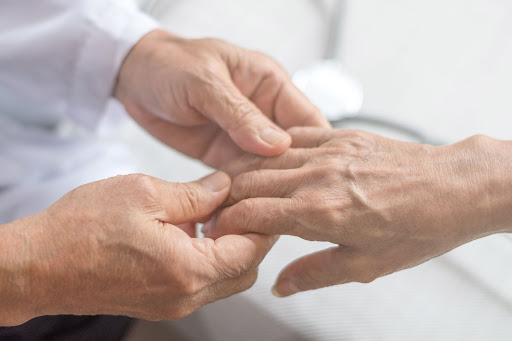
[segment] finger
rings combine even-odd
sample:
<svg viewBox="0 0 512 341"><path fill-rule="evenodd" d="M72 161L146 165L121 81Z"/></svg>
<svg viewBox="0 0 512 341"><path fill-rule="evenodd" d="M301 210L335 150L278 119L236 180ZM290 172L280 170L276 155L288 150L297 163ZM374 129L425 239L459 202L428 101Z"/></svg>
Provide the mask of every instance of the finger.
<svg viewBox="0 0 512 341"><path fill-rule="evenodd" d="M199 221L203 218L209 215L224 202L229 194L231 180L229 176L222 172L216 172L197 181L184 184L170 183L162 181L157 184L159 190L161 191L159 200L164 200L165 215L158 219L173 224L180 224Z"/></svg>
<svg viewBox="0 0 512 341"><path fill-rule="evenodd" d="M330 125L321 113L292 82L288 74L284 68L272 58L260 52L250 51L242 61L242 67L239 66L233 76L234 81L237 86L245 95L251 99L262 112L276 122L282 127L286 129L294 126L307 126L330 127Z"/></svg>
<svg viewBox="0 0 512 341"><path fill-rule="evenodd" d="M319 147L323 144L329 141L333 136L335 132L333 129L318 128L310 127L295 127L288 130L288 132L292 138L292 148L314 148Z"/></svg>
<svg viewBox="0 0 512 341"><path fill-rule="evenodd" d="M268 235L286 235L284 234L297 235L299 226L296 219L298 215L293 200L288 198L253 198L243 200L232 206L226 208L222 210L204 225L202 232L207 236L214 239L222 236L252 232L260 233Z"/></svg>
<svg viewBox="0 0 512 341"><path fill-rule="evenodd" d="M331 128L330 124L317 107L313 105L301 91L293 84L291 80L288 80L283 87L276 104L275 115L276 121L278 124L286 129L297 126L307 126L327 128Z"/></svg>
<svg viewBox="0 0 512 341"><path fill-rule="evenodd" d="M263 156L274 156L279 154L286 150L290 145L291 141L290 136L267 117L246 97L237 88L230 79L222 79L213 84L209 84L196 92L200 94L201 98L194 100L195 105L195 109L202 113L207 117L216 122L222 129L226 131L236 144L245 151L257 154Z"/></svg>
<svg viewBox="0 0 512 341"><path fill-rule="evenodd" d="M242 235L227 235L215 240L214 249L215 259L211 260L211 264L215 268L218 279L237 278L242 274L247 273L258 267L268 253L277 241L278 237L265 235L254 233L249 233Z"/></svg>
<svg viewBox="0 0 512 341"><path fill-rule="evenodd" d="M301 182L300 175L297 170L271 170L264 169L240 174L234 178L228 200L223 204L226 206L231 206L244 199L261 197L268 198L290 198L295 189L299 187Z"/></svg>
<svg viewBox="0 0 512 341"><path fill-rule="evenodd" d="M192 238L196 238L196 223L194 222L187 222L187 223L175 225L179 228L185 232L188 236Z"/></svg>
<svg viewBox="0 0 512 341"><path fill-rule="evenodd" d="M293 148L286 150L283 154L270 158L266 158L253 155L246 155L237 159L229 164L226 170L229 174L236 175L246 172L261 169L295 169L301 167L320 154L319 150L296 148L298 149Z"/></svg>
<svg viewBox="0 0 512 341"><path fill-rule="evenodd" d="M376 278L375 274L376 265L372 258L365 256L346 247L339 246L306 256L295 261L286 267L280 274L272 290L273 294L279 297L286 297L302 291L311 290L351 282L357 282L368 283L372 281Z"/></svg>
<svg viewBox="0 0 512 341"><path fill-rule="evenodd" d="M214 302L221 299L226 298L241 292L245 291L253 286L257 278L258 274L258 269L256 268L247 273L243 274L236 278L229 278L221 281L212 285L206 287L202 290L196 295L196 300L199 301L201 306Z"/></svg>

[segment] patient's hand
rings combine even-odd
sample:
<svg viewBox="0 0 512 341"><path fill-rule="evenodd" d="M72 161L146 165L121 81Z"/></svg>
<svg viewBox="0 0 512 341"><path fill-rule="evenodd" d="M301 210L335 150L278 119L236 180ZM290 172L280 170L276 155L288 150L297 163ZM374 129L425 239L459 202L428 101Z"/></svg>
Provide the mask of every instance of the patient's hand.
<svg viewBox="0 0 512 341"><path fill-rule="evenodd" d="M246 152L264 156L275 156L285 151L290 145L290 136L283 130L295 126L306 126L329 127L328 122L320 113L293 84L285 71L271 58L261 53L244 49L216 39L184 39L163 31L156 30L143 37L127 57L119 74L115 95L124 105L130 115L151 134L168 145L215 168L225 170L228 163Z"/></svg>
<svg viewBox="0 0 512 341"><path fill-rule="evenodd" d="M277 295L286 296L301 291L354 281L369 282L383 275L414 266L448 251L468 241L503 230L512 220L510 210L510 144L485 137L473 137L454 145L437 147L398 141L359 131L298 128L292 130L293 148L278 157L268 159L256 158L246 164L250 167L262 169L241 174L234 178L229 206L223 210L204 227L207 235L215 238L230 233L256 232L273 235L289 234L315 241L329 241L339 246L300 259L288 266L280 275L274 291Z"/></svg>

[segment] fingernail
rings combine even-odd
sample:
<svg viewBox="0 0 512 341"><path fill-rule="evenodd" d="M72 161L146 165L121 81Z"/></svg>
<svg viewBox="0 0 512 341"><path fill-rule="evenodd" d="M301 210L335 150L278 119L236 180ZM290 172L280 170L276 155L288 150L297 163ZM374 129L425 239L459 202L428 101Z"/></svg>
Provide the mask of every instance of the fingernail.
<svg viewBox="0 0 512 341"><path fill-rule="evenodd" d="M282 279L277 282L273 287L272 290L272 294L277 297L281 298L282 297L286 297L294 294L300 292L299 288L296 285L291 279L287 278L286 279Z"/></svg>
<svg viewBox="0 0 512 341"><path fill-rule="evenodd" d="M213 217L204 224L201 230L201 233L207 237L208 237L215 226L217 218L217 215L214 215Z"/></svg>
<svg viewBox="0 0 512 341"><path fill-rule="evenodd" d="M271 127L267 127L262 130L259 135L262 140L271 145L277 145L279 144L287 138L288 138L288 134L276 128Z"/></svg>
<svg viewBox="0 0 512 341"><path fill-rule="evenodd" d="M216 172L199 180L203 185L213 192L219 192L223 190L229 186L231 181L229 176L226 174L222 172Z"/></svg>

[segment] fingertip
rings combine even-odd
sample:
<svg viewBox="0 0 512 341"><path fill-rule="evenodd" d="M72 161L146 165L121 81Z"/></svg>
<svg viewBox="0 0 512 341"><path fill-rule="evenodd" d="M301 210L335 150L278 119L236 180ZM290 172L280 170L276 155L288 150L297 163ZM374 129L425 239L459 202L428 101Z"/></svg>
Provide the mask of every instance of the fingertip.
<svg viewBox="0 0 512 341"><path fill-rule="evenodd" d="M215 239L212 234L214 229L215 229L217 218L217 214L216 214L212 217L205 223L204 224L201 230L201 232L206 238L210 238Z"/></svg>
<svg viewBox="0 0 512 341"><path fill-rule="evenodd" d="M259 137L262 141L273 149L277 149L284 148L288 147L287 144L291 143L291 138L289 134L283 130L275 126L267 126L260 130Z"/></svg>
<svg viewBox="0 0 512 341"><path fill-rule="evenodd" d="M254 135L250 136L244 135L238 139L238 144L240 148L247 152L266 157L272 157L280 155L290 147L292 143L292 139L289 133L274 125L270 125L254 131Z"/></svg>
<svg viewBox="0 0 512 341"><path fill-rule="evenodd" d="M273 157L281 154L291 146L292 142L291 136L285 131L275 126L271 125L258 129L259 128L246 129L241 133L234 134L230 133L230 135L233 140L243 151L265 157Z"/></svg>
<svg viewBox="0 0 512 341"><path fill-rule="evenodd" d="M279 298L282 298L290 296L295 294L301 292L301 291L296 284L293 278L282 278L280 277L274 285L271 290L273 295Z"/></svg>
<svg viewBox="0 0 512 341"><path fill-rule="evenodd" d="M230 188L231 184L231 177L226 173L219 171L211 174L207 176L200 179L199 182L209 190L215 193L224 191Z"/></svg>

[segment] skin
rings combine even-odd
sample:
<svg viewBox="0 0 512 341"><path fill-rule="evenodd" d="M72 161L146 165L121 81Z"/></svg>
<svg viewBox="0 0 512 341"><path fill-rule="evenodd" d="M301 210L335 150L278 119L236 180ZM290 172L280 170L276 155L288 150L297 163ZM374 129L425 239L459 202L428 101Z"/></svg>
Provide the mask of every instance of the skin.
<svg viewBox="0 0 512 341"><path fill-rule="evenodd" d="M130 115L153 136L170 146L217 169L226 170L228 164L248 152L264 156L275 156L285 151L291 145L291 139L284 129L296 126L329 127L329 123L293 84L284 69L269 57L261 53L247 50L216 39L189 40L180 38L164 31L156 30L143 37L130 53L124 62L114 94L123 104Z"/></svg>
<svg viewBox="0 0 512 341"><path fill-rule="evenodd" d="M206 304L249 288L256 278L258 265L275 241L275 237L253 234L227 236L216 240L195 238L195 222L206 219L229 195L229 178L221 172L216 181L204 180L208 183L224 182L222 190L208 190L198 183L185 185L172 184L142 175L119 177L83 186L71 192L45 211L0 227L0 301L3 307L0 312L0 325L9 326L20 324L36 316L58 314L117 314L149 319L174 319L182 317ZM227 169L236 160L249 155L276 156L288 149L292 139L284 129L296 126L330 127L317 108L297 90L284 70L272 59L260 53L243 49L215 39L188 40L160 30L155 30L143 37L128 54L119 72L113 94L140 125L162 142L217 169Z"/></svg>
<svg viewBox="0 0 512 341"><path fill-rule="evenodd" d="M292 148L278 157L270 158L244 158L238 164L239 175L235 177L227 206L205 225L204 231L209 237L216 238L226 234L254 232L272 235L292 235L315 241L330 241L338 246L299 259L285 268L279 276L273 291L278 296L289 296L297 292L350 282L370 282L379 277L417 265L472 240L496 233L512 231L511 193L512 143L478 135L452 145L437 147L399 141L360 131L307 128L295 128L290 131L293 141ZM256 170L242 172L243 167Z"/></svg>
<svg viewBox="0 0 512 341"><path fill-rule="evenodd" d="M60 314L74 314L78 315L101 314L123 315L153 320L181 318L204 305L247 289L254 283L257 275L257 267L277 238L256 234L232 235L215 240L194 238L183 231L177 224L189 225L208 216L228 197L231 179L224 173L216 173L197 182L186 184L170 183L144 175L120 176L82 186L69 193L43 212L0 227L0 279L0 299L3 307L0 313L0 325L7 326L18 325L36 316Z"/></svg>

